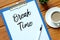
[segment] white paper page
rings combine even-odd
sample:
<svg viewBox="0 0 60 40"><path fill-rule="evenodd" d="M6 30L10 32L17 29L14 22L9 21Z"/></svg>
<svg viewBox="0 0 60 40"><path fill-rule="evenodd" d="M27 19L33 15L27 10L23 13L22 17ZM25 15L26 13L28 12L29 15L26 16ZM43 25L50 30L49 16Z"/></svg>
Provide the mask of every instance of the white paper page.
<svg viewBox="0 0 60 40"><path fill-rule="evenodd" d="M4 15L6 22L8 26L8 29L9 29L11 35L13 40L38 40L39 36L40 36L40 40L49 40L49 37L48 36L35 3L34 1L32 1L28 3L27 4L26 6L24 6L18 9L16 9L12 11L10 10L3 12L3 15ZM43 27L42 27L42 33L41 33L41 36L40 36L40 27L41 27L41 25L43 25ZM12 17L17 15L17 17L15 18L15 21L14 21L14 17ZM23 17L21 18L22 15L24 15L25 17ZM27 15L27 12L29 12L29 14ZM18 21L16 22L17 19L18 17ZM24 25L27 27L24 27ZM18 23L20 23L19 25ZM27 25L24 24L27 24ZM28 17L27 17L28 16ZM20 17L20 18L19 17ZM21 25L21 26L20 26ZM23 25L23 26L22 25ZM28 27L29 26L29 27Z"/></svg>

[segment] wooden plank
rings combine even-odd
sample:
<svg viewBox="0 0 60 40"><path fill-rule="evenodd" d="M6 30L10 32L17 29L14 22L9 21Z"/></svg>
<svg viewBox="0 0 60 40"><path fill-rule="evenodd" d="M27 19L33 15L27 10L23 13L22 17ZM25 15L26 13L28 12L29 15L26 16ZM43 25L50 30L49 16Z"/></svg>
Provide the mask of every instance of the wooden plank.
<svg viewBox="0 0 60 40"><path fill-rule="evenodd" d="M3 20L0 14L0 26L1 28L4 24Z"/></svg>
<svg viewBox="0 0 60 40"><path fill-rule="evenodd" d="M9 37L6 31L5 25L4 27L1 27L0 30L0 40L9 40Z"/></svg>
<svg viewBox="0 0 60 40"><path fill-rule="evenodd" d="M18 1L19 0L12 0L14 1L10 0L0 0L0 8L8 4Z"/></svg>
<svg viewBox="0 0 60 40"><path fill-rule="evenodd" d="M59 6L60 4L60 0L50 0L48 3L49 8Z"/></svg>
<svg viewBox="0 0 60 40"><path fill-rule="evenodd" d="M48 29L51 36L52 40L60 40L60 28L56 29L51 28L49 29Z"/></svg>
<svg viewBox="0 0 60 40"><path fill-rule="evenodd" d="M49 2L47 3L50 7L51 6L60 4L60 0L49 0Z"/></svg>

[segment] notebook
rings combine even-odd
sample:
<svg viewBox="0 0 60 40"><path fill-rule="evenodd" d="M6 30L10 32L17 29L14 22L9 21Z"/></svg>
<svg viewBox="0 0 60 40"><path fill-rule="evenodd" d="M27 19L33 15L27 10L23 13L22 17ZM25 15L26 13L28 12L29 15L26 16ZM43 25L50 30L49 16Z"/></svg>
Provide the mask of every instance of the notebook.
<svg viewBox="0 0 60 40"><path fill-rule="evenodd" d="M1 14L4 21L5 26L6 24L6 29L10 38L10 40L51 40L50 36L47 29L43 19L42 15L38 6L36 0L27 0L23 2L19 3L18 1L16 4L16 5L11 6L3 9L1 10L0 11Z"/></svg>

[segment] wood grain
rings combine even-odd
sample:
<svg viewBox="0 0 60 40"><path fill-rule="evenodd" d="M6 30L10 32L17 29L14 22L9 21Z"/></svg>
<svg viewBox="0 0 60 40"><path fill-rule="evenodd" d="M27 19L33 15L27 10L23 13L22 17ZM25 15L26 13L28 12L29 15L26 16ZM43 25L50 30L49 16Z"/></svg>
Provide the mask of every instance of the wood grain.
<svg viewBox="0 0 60 40"><path fill-rule="evenodd" d="M51 36L52 40L60 40L60 28L56 29L51 28L50 27L49 32Z"/></svg>
<svg viewBox="0 0 60 40"><path fill-rule="evenodd" d="M9 40L9 37L6 30L5 26L4 26L0 28L0 40Z"/></svg>
<svg viewBox="0 0 60 40"><path fill-rule="evenodd" d="M0 17L0 27L4 26L4 24L1 14Z"/></svg>
<svg viewBox="0 0 60 40"><path fill-rule="evenodd" d="M1 1L0 2L0 8L4 7L5 6L14 2L19 1L17 0L12 0L14 1L10 0L3 0Z"/></svg>

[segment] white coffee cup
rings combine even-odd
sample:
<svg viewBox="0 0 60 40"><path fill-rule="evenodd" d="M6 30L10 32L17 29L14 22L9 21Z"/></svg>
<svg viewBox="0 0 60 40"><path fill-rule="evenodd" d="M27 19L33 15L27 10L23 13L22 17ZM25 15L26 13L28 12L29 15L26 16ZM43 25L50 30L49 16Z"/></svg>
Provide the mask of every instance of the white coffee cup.
<svg viewBox="0 0 60 40"><path fill-rule="evenodd" d="M59 20L56 20L58 17L57 18L55 18L57 13L56 12L60 13L60 7L53 7L47 10L46 15L45 15L45 20L48 25L53 28L59 28L60 27L60 19ZM53 18L55 18L55 19L52 19L52 16L54 13L56 13L55 15L55 17L53 16ZM60 18L59 14L58 14L59 18Z"/></svg>
<svg viewBox="0 0 60 40"><path fill-rule="evenodd" d="M56 26L60 27L60 12L59 11L56 11L52 12L51 16L51 20Z"/></svg>

